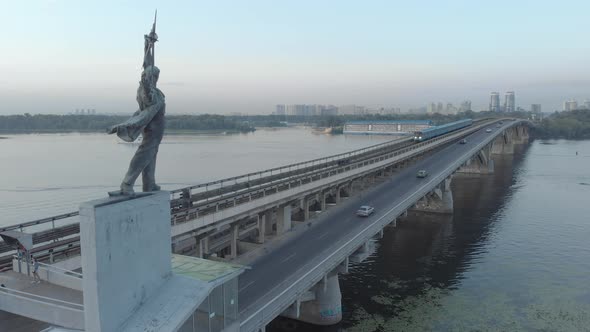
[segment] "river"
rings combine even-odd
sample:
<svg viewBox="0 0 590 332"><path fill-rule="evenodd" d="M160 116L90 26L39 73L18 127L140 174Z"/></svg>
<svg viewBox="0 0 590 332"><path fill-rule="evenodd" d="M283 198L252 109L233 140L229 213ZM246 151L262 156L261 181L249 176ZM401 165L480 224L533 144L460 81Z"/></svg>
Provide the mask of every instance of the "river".
<svg viewBox="0 0 590 332"><path fill-rule="evenodd" d="M276 319L268 331L570 331L590 331L590 141L535 141L530 145L520 147L514 156L495 156L495 174L487 176L456 176L453 180L454 216L431 216L411 214L394 229L387 229L383 238L376 243L376 250L366 261L351 268L349 274L340 276L344 322L336 326L321 328L286 319Z"/></svg>

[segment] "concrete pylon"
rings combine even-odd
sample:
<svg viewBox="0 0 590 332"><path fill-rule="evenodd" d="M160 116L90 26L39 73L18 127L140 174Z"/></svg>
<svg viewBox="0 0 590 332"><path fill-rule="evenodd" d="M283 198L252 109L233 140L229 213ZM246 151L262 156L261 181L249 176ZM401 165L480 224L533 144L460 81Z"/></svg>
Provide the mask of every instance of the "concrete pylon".
<svg viewBox="0 0 590 332"><path fill-rule="evenodd" d="M260 214L261 218L265 224L264 229L265 235L269 235L273 234L273 222L272 218L273 216L273 212L272 210L268 210Z"/></svg>
<svg viewBox="0 0 590 332"><path fill-rule="evenodd" d="M457 170L458 173L479 174L492 174L494 171L494 162L491 156L492 146L491 144L488 144L465 163L462 167Z"/></svg>
<svg viewBox="0 0 590 332"><path fill-rule="evenodd" d="M321 210L322 212L326 211L327 204L326 203L327 195L328 197L329 193L320 193L319 197L321 201Z"/></svg>
<svg viewBox="0 0 590 332"><path fill-rule="evenodd" d="M311 199L307 197L304 197L301 203L302 210L303 208L304 221L305 221L309 220L310 216L310 207Z"/></svg>
<svg viewBox="0 0 590 332"><path fill-rule="evenodd" d="M327 276L314 287L313 291L315 295L315 299L310 301L300 303L299 314L295 319L305 322L317 325L333 325L339 323L342 319L342 314L341 295L337 273L334 273Z"/></svg>
<svg viewBox="0 0 590 332"><path fill-rule="evenodd" d="M493 141L492 145L492 149L491 154L512 154L514 153L513 130L508 129L502 133Z"/></svg>
<svg viewBox="0 0 590 332"><path fill-rule="evenodd" d="M291 229L291 206L288 202L287 204L279 206L277 209L277 234L280 235L287 231Z"/></svg>
<svg viewBox="0 0 590 332"><path fill-rule="evenodd" d="M265 233L266 223L265 218L266 218L265 214L260 214L256 217L258 218L257 222L258 232L257 243L262 244L264 243L265 239Z"/></svg>
<svg viewBox="0 0 590 332"><path fill-rule="evenodd" d="M423 198L416 203L412 209L412 211L421 212L432 213L453 214L453 198L451 188L450 186L451 182L451 177L448 177L431 192L423 197Z"/></svg>
<svg viewBox="0 0 590 332"><path fill-rule="evenodd" d="M230 241L230 247L231 253L230 251L230 256L232 259L237 257L238 255L238 249L239 229L239 223L238 223L231 225L231 229L230 232L231 236Z"/></svg>
<svg viewBox="0 0 590 332"><path fill-rule="evenodd" d="M209 238L207 234L206 236L198 240L199 250L199 257L202 258L206 258L206 254L207 256L209 253Z"/></svg>

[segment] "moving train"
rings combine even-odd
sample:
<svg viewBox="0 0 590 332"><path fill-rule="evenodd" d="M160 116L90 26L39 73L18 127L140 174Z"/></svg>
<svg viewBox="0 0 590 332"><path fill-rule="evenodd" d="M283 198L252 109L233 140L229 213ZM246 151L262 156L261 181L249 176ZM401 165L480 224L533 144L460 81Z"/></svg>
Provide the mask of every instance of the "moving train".
<svg viewBox="0 0 590 332"><path fill-rule="evenodd" d="M473 119L465 119L454 122L445 124L440 126L436 126L414 132L414 141L420 142L442 135L465 127L469 126L473 123Z"/></svg>

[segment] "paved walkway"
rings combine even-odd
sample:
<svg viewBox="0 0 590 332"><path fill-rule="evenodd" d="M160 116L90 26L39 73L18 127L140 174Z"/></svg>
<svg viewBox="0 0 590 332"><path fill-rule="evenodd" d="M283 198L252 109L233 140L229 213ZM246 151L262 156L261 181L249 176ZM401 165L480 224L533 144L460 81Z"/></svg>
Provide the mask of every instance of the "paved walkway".
<svg viewBox="0 0 590 332"><path fill-rule="evenodd" d="M83 304L83 297L81 291L71 289L49 283L45 281L41 281L41 283L30 283L33 279L32 277L28 277L27 275L12 271L7 271L0 274L0 283L5 285L6 288L34 294L59 300L79 304Z"/></svg>
<svg viewBox="0 0 590 332"><path fill-rule="evenodd" d="M31 283L32 277L12 271L8 271L0 273L0 283L4 285L7 289L12 289L33 294L79 304L83 304L82 292L51 284L44 281L40 283ZM50 324L0 310L0 331L21 332L38 332L50 326Z"/></svg>

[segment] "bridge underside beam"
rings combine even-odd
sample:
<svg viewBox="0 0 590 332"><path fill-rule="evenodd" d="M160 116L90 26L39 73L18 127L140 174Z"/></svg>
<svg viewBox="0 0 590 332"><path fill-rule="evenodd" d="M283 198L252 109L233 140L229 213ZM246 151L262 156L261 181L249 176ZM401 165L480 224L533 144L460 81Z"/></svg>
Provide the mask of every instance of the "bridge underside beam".
<svg viewBox="0 0 590 332"><path fill-rule="evenodd" d="M413 211L420 212L432 213L453 214L453 199L452 192L450 187L451 181L450 177L445 180L431 192L418 201L412 209Z"/></svg>
<svg viewBox="0 0 590 332"><path fill-rule="evenodd" d="M487 145L475 155L466 162L461 168L457 170L458 173L479 174L490 174L494 173L494 162L491 157L492 145Z"/></svg>
<svg viewBox="0 0 590 332"><path fill-rule="evenodd" d="M492 145L492 149L491 154L514 154L514 143L513 138L515 134L513 129L506 129L493 141Z"/></svg>

